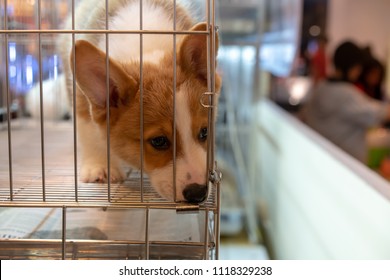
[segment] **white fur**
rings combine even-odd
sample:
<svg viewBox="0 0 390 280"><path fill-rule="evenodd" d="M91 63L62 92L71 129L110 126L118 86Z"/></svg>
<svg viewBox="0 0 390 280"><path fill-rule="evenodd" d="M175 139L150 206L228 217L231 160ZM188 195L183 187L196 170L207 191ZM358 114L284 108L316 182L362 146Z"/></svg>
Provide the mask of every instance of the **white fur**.
<svg viewBox="0 0 390 280"><path fill-rule="evenodd" d="M194 183L204 185L206 180L206 152L199 142L198 144L192 136L191 126L193 121L190 112L190 105L188 101L187 92L178 90L176 97L177 104L176 109L176 125L183 144L183 157L178 157L176 161L176 198L179 202L184 200L183 191L186 186ZM167 197L171 197L173 200L173 185L172 181L173 171L173 162L170 165L165 167L154 170L151 174L152 185L159 189L157 190Z"/></svg>
<svg viewBox="0 0 390 280"><path fill-rule="evenodd" d="M109 53L110 57L123 62L124 58L128 60L139 60L140 54L140 34L126 35L122 34L116 35L109 35ZM143 59L148 62L157 64L164 54L166 50L173 49L173 35L146 34L148 35L143 35L142 44ZM119 11L113 18L109 24L109 29L114 30L140 30L140 10L139 3L136 2L132 2ZM143 30L173 30L173 23L167 16L163 8L157 6L153 6L149 3L145 1L143 8ZM103 36L102 39L99 43L98 47L106 53L106 46L105 39Z"/></svg>

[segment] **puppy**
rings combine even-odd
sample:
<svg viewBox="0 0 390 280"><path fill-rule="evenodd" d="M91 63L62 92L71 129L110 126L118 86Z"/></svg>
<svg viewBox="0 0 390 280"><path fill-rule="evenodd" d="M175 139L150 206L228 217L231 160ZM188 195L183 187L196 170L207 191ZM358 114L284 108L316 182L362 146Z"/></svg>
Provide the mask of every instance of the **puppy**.
<svg viewBox="0 0 390 280"><path fill-rule="evenodd" d="M172 34L144 34L140 46L140 34L108 34L108 54L106 53L106 36L102 34L78 34L74 50L69 36L63 35L60 45L66 72L69 92L72 92L73 76L76 80L76 105L78 138L82 149L81 181L86 182L99 182L107 180L107 124L110 128L110 177L112 181L120 181L125 177L122 168L123 163L135 168L144 170L150 178L152 185L161 196L171 200L176 196L176 200L199 203L207 197L207 177L206 162L208 115L208 110L201 105L200 101L207 90L207 35L192 34L176 36L176 82L174 86L174 51ZM108 22L109 30L140 30L140 4L138 0L109 0ZM143 30L160 30L173 31L173 0L142 0L143 13L142 20ZM75 22L75 29L93 29L104 30L106 26L105 0L83 0L76 9ZM194 24L188 10L178 2L176 12L176 30L206 31L206 23ZM173 168L174 136L176 134L176 195L174 196ZM220 77L216 76L216 87L218 92L221 84ZM174 112L173 86L176 88L176 104ZM109 78L106 72L107 54L109 67ZM174 134L174 114L176 114L176 133ZM139 60L142 47L142 67ZM143 158L141 161L141 148L143 148ZM108 94L106 83L109 79ZM106 122L109 111L109 124ZM67 24L71 29L71 20Z"/></svg>

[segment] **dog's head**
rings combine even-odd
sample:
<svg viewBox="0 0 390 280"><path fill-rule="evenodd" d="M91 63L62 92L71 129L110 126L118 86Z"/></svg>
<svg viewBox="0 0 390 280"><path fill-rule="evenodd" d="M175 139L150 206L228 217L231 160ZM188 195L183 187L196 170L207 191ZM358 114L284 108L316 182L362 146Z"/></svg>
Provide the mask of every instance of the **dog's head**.
<svg viewBox="0 0 390 280"><path fill-rule="evenodd" d="M174 78L173 53L169 50L158 63L143 63L141 79L139 61L116 61L111 58L107 61L106 54L86 41L77 41L75 48L75 58L71 54L71 63L76 62L76 77L78 89L82 92L89 101L91 118L100 126L103 133L107 132L107 96L109 98L111 150L122 159L134 167L141 168L142 161L145 172L149 175L152 185L162 196L171 200L174 198L174 185L176 186L176 201L201 202L207 197L207 133L209 111L200 102L207 89L207 35L189 34L181 39L177 49L176 72L176 85L173 84ZM206 24L202 23L193 27L192 31L206 31ZM220 77L216 76L216 88L218 93L221 85ZM109 76L107 79L106 70L107 62L109 66ZM176 118L176 129L174 132L174 114ZM107 95L107 80L109 80L109 90ZM141 160L141 147L143 147L143 159ZM176 87L176 96L174 97L174 87ZM174 166L176 179L174 184ZM139 85L142 80L144 85Z"/></svg>

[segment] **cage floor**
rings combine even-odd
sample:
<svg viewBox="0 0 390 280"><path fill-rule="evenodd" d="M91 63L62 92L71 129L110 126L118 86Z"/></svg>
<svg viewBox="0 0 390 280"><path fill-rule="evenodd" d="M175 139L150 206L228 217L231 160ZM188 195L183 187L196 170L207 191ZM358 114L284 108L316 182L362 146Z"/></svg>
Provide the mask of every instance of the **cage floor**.
<svg viewBox="0 0 390 280"><path fill-rule="evenodd" d="M80 206L80 204L101 206L114 205L124 206L129 205L134 205L156 204L162 206L172 206L177 205L160 197L150 185L148 178L144 177L141 185L141 177L138 171L129 172L126 180L121 183L102 184L94 183L83 183L75 179L75 158L72 122L44 122L44 147L42 156L41 126L38 122L30 120L20 120L11 124L11 161L12 173L10 177L9 145L8 130L3 128L0 132L0 204L12 203L12 205L33 204L51 205L55 204ZM213 194L203 206L212 208L214 204Z"/></svg>
<svg viewBox="0 0 390 280"><path fill-rule="evenodd" d="M72 208L66 210L66 221L64 225L62 209L40 208L18 208L2 207L0 211L0 259L143 259L147 258L178 259L199 259L206 258L207 252L215 247L214 238L210 237L206 243L204 235L214 220L212 214L201 211L197 214L179 214L174 210L162 209L153 209L148 212L144 209L134 209Z"/></svg>
<svg viewBox="0 0 390 280"><path fill-rule="evenodd" d="M133 242L100 242L92 241L88 242L82 241L70 241L65 244L66 250L64 257L65 259L82 260L111 260L125 259L136 260L145 259L145 255L148 254L150 259L155 260L201 260L206 259L207 254L213 255L215 248L213 244L206 248L206 254L204 244L200 243L195 244L169 242L163 243L155 242L150 244L147 250L146 245L141 243L137 244ZM55 240L40 240L38 241L14 240L11 242L2 242L0 248L0 259L4 260L33 259L61 259L62 255L63 243Z"/></svg>

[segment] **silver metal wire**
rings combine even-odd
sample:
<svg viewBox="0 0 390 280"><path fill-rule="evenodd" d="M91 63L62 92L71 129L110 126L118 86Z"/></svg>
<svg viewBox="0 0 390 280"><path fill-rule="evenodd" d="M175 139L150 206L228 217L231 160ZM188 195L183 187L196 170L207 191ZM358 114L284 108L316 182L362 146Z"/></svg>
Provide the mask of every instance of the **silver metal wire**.
<svg viewBox="0 0 390 280"><path fill-rule="evenodd" d="M46 202L46 194L45 187L46 189L45 170L46 170L45 165L45 148L44 125L44 116L43 83L43 76L42 53L42 40L41 35L43 34L38 34L38 59L39 67L38 65L39 71L39 85L40 107L40 121L41 143L41 163L42 165L41 169L42 175L42 200ZM41 0L38 0L38 29L41 29Z"/></svg>
<svg viewBox="0 0 390 280"><path fill-rule="evenodd" d="M11 202L13 199L13 176L12 155L12 151L11 116L11 111L10 107L11 99L11 94L9 88L9 71L8 73L9 65L9 59L8 38L8 34L5 34L5 56L6 54L5 63L6 69L5 73L6 81L6 93L7 121L7 129L8 135L7 133L8 145L8 159L9 181L9 196ZM8 27L7 17L5 15L4 17L4 28L7 29ZM7 1L5 1L4 4L4 11L7 11Z"/></svg>
<svg viewBox="0 0 390 280"><path fill-rule="evenodd" d="M216 100L216 71L216 54L217 48L216 43L216 34L217 30L215 12L216 14L215 1L211 1L211 9L212 23L213 29L211 35L212 44L211 57L211 67L210 71L211 75L211 84L212 92L215 94L211 96L211 102L212 108L210 108L211 112L211 120L213 120L215 120L217 111L215 106ZM214 220L215 222L215 232L214 232L216 248L216 258L219 259L220 229L220 223L221 205L220 198L221 200L220 185L220 181L219 181L213 185L216 189L217 195L216 199L217 209ZM211 175L215 175L212 173L218 172L215 160L215 144L216 140L215 125L214 121L211 121L211 125L213 132L211 136L211 143L209 152L210 156L210 161L213 166L211 171Z"/></svg>
<svg viewBox="0 0 390 280"><path fill-rule="evenodd" d="M76 89L76 83L73 81L72 86L73 111L73 148L74 162L73 160L74 168L74 187L75 201L78 202L78 175L77 170L78 165L77 158L78 160L77 143L77 117L76 110L77 106ZM71 5L71 20L72 30L75 30L75 0L72 0ZM74 54L73 59L73 67L72 71L73 79L75 82L76 70L76 57ZM75 53L75 35L76 34L72 33L72 52Z"/></svg>
<svg viewBox="0 0 390 280"><path fill-rule="evenodd" d="M106 136L107 142L107 156L106 154L107 160L107 191L108 201L111 202L111 161L110 150L111 146L110 139L110 76L109 45L109 36L108 32L105 36L106 61L106 124L107 138ZM109 17L108 13L109 9L109 1L107 0L105 2L105 8L106 12L105 17L105 26L106 30L109 30Z"/></svg>
<svg viewBox="0 0 390 280"><path fill-rule="evenodd" d="M5 38L6 70L7 116L8 172L0 171L0 208L50 208L62 210L62 221L61 238L57 240L24 239L4 241L0 239L0 257L5 258L15 248L22 248L20 255L14 254L14 258L36 258L33 252L38 248L42 249L42 257L51 258L50 253L60 246L60 258L94 258L96 255L81 255L81 248L88 248L89 252L102 251L106 259L115 258L109 251L118 246L121 255L126 250L126 257L152 259L160 254L162 258L172 256L179 257L173 253L178 252L185 258L195 258L208 259L210 250L215 250L218 258L220 197L219 182L216 188L211 181L212 190L207 200L199 205L188 205L177 202L176 185L177 167L176 157L177 153L176 132L177 118L176 114L177 56L177 35L207 35L207 51L208 93L205 104L209 111L207 167L207 182L214 171L215 133L214 125L215 111L215 31L215 5L213 0L205 0L208 29L204 31L187 31L177 30L177 0L173 0L173 23L172 30L144 30L143 15L143 1L139 1L140 21L140 30L110 30L109 21L109 0L105 1L106 14L105 29L87 30L77 30L75 19L75 0L71 0L71 29L56 30L50 29L42 29L42 21L41 0L37 1L38 29L20 30L8 30L7 17L4 18L4 30L0 30ZM73 55L73 82L72 87L73 109L73 121L68 130L73 136L73 152L68 162L64 157L54 155L56 168L51 170L46 163L52 155L47 151L52 150L52 134L51 127L47 125L44 116L44 101L42 53L42 36L48 34L69 34L71 38L71 49L75 52L76 34L100 34L105 36L106 63L107 125L107 184L86 184L79 182L78 164L77 125L76 105L77 107L76 60ZM168 201L162 198L152 189L148 178L144 176L144 113L143 109L144 93L144 56L144 36L153 34L172 36L173 56L173 169L173 201ZM110 160L110 82L109 75L110 67L109 54L110 50L109 39L111 34L135 34L140 36L140 140L141 146L140 159L141 165L140 171L134 172L122 184L111 183ZM33 150L40 149L40 162L33 159L24 163L18 162L23 168L23 172L14 172L13 167L14 163L11 112L12 97L9 89L8 76L9 63L8 36L19 35L36 34L38 38L40 117L40 130L36 137L40 139L38 147L33 140L25 149ZM67 211L72 208L143 209L145 213L145 242L104 240L69 241L66 233L68 219ZM204 216L204 240L200 242L167 242L150 240L151 209L168 210L175 210L180 213L198 212L200 217ZM129 253L129 249L137 248L143 246L139 255ZM41 169L41 175L35 174L34 169ZM0 161L0 170L6 170L5 166ZM54 172L56 175L55 179L47 175ZM10 184L6 184L6 173ZM168 248L172 253L166 252L164 248ZM5 1L5 11L7 11L7 1ZM210 213L214 213L214 219L210 217ZM65 162L70 163L66 168ZM216 225L209 225L217 221Z"/></svg>
<svg viewBox="0 0 390 280"><path fill-rule="evenodd" d="M40 29L20 30L7 30L3 29L5 30L0 30L0 34L124 34L147 35L151 35L155 34L164 35L170 35L174 34L179 35L201 34L205 35L209 35L209 31L186 31L178 30L174 31L158 30L117 30L95 29L91 30L87 29L80 30L64 29L58 30L50 29L46 29L38 30Z"/></svg>
<svg viewBox="0 0 390 280"><path fill-rule="evenodd" d="M64 206L62 208L62 259L65 260L66 256L66 239L67 241L66 234L66 212L67 208L68 207Z"/></svg>
<svg viewBox="0 0 390 280"><path fill-rule="evenodd" d="M149 230L150 212L150 208L148 207L146 208L145 217L145 252L145 257L146 259L150 259L150 249L149 234Z"/></svg>
<svg viewBox="0 0 390 280"><path fill-rule="evenodd" d="M209 175L211 166L212 166L210 154L211 136L213 133L212 129L212 125L213 121L211 119L212 116L211 111L209 106L208 108L208 131L210 135L208 136L207 141L207 163L206 167L207 169L206 178L206 182L209 182ZM207 39L207 83L208 93L212 92L212 86L211 81L213 77L211 71L211 61L213 57L212 52L212 45L210 33ZM212 24L211 19L211 11L210 2L206 2L206 13L207 31L210 32ZM201 101L200 99L201 104L205 107L203 103L203 97L206 95L203 95ZM211 184L208 184L208 188L209 186Z"/></svg>
<svg viewBox="0 0 390 280"><path fill-rule="evenodd" d="M140 151L141 149L140 156L140 161L141 165L140 172L140 182L141 198L141 202L144 202L144 155L143 150L144 152L144 120L143 103L144 97L143 72L143 35L144 34L140 33L140 86ZM139 21L140 26L139 30L143 32L143 1L140 1L139 9L140 13L140 23Z"/></svg>
<svg viewBox="0 0 390 280"><path fill-rule="evenodd" d="M177 145L176 121L176 94L177 76L176 61L177 63L176 44L176 34L173 34L173 174L172 172L173 180L173 198L176 203L177 199L176 172L177 171L176 167ZM176 10L176 0L174 0L173 3L174 7L173 18L173 31L176 31L176 19L177 15Z"/></svg>
<svg viewBox="0 0 390 280"><path fill-rule="evenodd" d="M205 238L204 247L204 254L206 259L210 258L209 257L209 250L208 246L209 242L209 229L210 231L208 224L209 226L209 210L207 207L205 212L204 210L204 220L205 218L204 227L204 234Z"/></svg>

